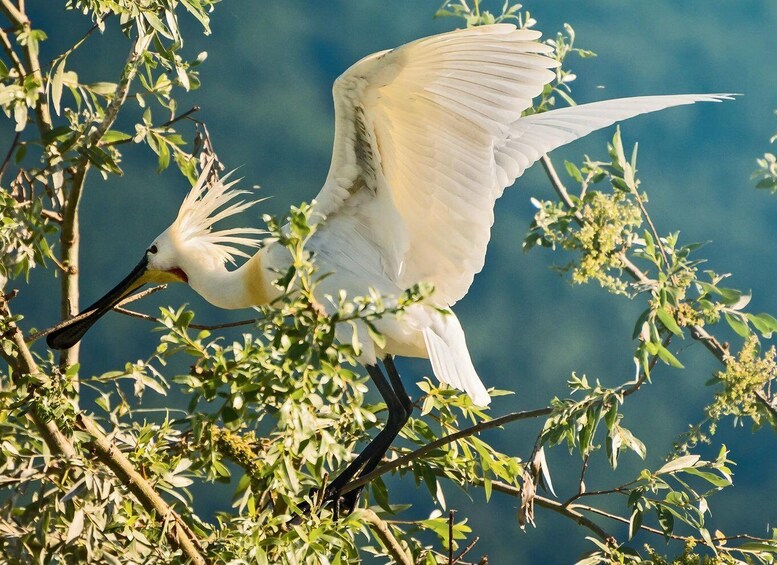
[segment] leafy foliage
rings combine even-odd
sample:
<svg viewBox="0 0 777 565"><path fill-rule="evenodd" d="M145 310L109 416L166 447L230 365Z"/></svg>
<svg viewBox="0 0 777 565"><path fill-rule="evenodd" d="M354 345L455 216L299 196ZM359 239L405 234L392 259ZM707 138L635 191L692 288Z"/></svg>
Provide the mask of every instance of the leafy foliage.
<svg viewBox="0 0 777 565"><path fill-rule="evenodd" d="M540 247L572 255L560 269L577 285L595 281L609 292L645 304L633 330L636 376L614 387L575 373L569 380L569 395L538 409L494 418L464 395L426 379L419 381L414 413L383 465L374 472L357 511L336 519L330 507L321 507L318 492L380 426L386 406L373 402L355 361L364 339L382 340L373 323L423 300L434 290L419 284L398 297L329 296L337 311L327 315L314 296L322 274L304 246L313 232L308 205L295 208L281 221L265 217L269 232L288 249L293 267L277 276L282 298L256 312L250 328L237 338L226 340L221 327L203 328L187 308L163 307L155 321L160 341L145 359L120 362L116 370L93 376L80 375L77 353L32 355L30 345L43 334L24 335L6 294L0 294L0 351L7 364L0 374L0 553L2 562L168 562L357 563L367 555L404 563L461 563L473 549L479 524L449 511L444 492L453 484L488 502L494 491L520 499L516 527L543 523L534 514L535 505L574 520L592 533L592 550L580 563L773 563L777 538L709 532L707 523L714 494L733 485L732 462L724 445L710 461L693 452L700 442L711 442L717 422L729 416L775 427L774 348L762 353L759 339L769 339L777 326L771 314L748 312L749 294L722 285L727 276L701 269L700 245L682 243L679 232L658 234L646 208L648 198L637 177L636 149L627 158L619 131L607 147L607 160L565 165L575 191L551 177L557 199L533 199L537 211L524 248ZM122 174L122 147L129 143L148 145L161 172L173 162L192 183L202 162L217 157L206 129L191 118L196 109L179 112L179 94L199 87L205 53L191 54L184 49L184 17L208 34L212 0L153 1L69 0L67 7L87 17L83 38L43 66L38 57L47 32L33 28L21 4L3 0L0 9L9 23L0 30L5 50L0 62L0 105L16 134L0 170L0 289L42 264L63 279L63 310L72 309L78 283L78 203L91 169L106 179ZM614 471L626 451L644 459L651 443L632 432L623 407L650 383L655 365L684 368L673 341L688 338L699 341L726 365L711 382L717 387L706 412L707 420L680 438L676 449L658 469L642 469L625 484L588 492L585 477L590 459L601 456ZM83 83L70 56L96 42L107 26L114 26L128 38L126 64L104 82ZM568 25L549 42L562 66L529 113L573 102L568 55L594 56L576 46L574 29ZM505 2L499 10L484 10L478 0L449 0L437 12L475 26L507 20L527 29L537 22L521 5ZM537 417L544 420L531 454L497 449L478 432ZM579 484L554 484L545 453L563 442L582 461ZM196 515L195 502L215 482L233 490L232 508L210 519ZM676 559L633 545L639 532L679 541L683 548ZM413 501L416 513L382 479L390 472L424 487ZM337 342L336 329L343 326L369 328L350 343ZM722 344L710 331L733 332L743 340L738 352ZM759 160L761 187L770 188L774 158ZM186 409L173 408L170 391L188 398ZM622 515L613 512L604 497L620 498ZM629 527L619 537L609 532L613 522ZM85 388L95 393L95 403L83 401ZM314 511L299 515L304 502ZM613 480L602 472L596 482Z"/></svg>

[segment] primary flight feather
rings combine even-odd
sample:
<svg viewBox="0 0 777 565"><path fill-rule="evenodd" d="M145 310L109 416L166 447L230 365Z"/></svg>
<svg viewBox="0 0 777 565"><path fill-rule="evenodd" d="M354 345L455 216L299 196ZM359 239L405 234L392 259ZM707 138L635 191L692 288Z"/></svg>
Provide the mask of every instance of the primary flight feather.
<svg viewBox="0 0 777 565"><path fill-rule="evenodd" d="M395 355L429 358L436 378L467 393L476 405L488 405L490 398L470 359L463 330L454 314L447 309L466 294L475 276L483 267L496 198L545 153L615 122L668 107L730 98L725 94L652 96L610 100L520 117L555 75L551 47L538 41L541 33L500 24L443 33L363 58L337 79L334 86L336 125L332 161L325 183L315 200L313 221L318 226L308 245L321 272L333 273L318 286L322 297L344 290L351 296L366 294L371 287L386 296L397 296L417 282L431 282L435 290L426 302L411 306L402 318L380 320L375 324L386 339L381 348L371 340L363 343L360 358L386 401L390 416L386 429L329 485L328 496L333 499L354 475L367 473L377 464L413 409L391 359ZM289 265L289 254L271 241L237 270L228 271L226 264L242 253L235 245L255 245L258 230L251 228L211 232L214 222L240 212L251 203L238 201L243 194L222 181L206 187L206 170L183 204L177 220L151 244L139 266L113 291L90 308L94 313L48 336L48 345L61 349L73 345L98 318L129 292L147 282L177 280L185 282L212 304L225 308L243 308L264 304L280 294L272 280ZM338 339L349 340L350 326L342 325ZM389 378L377 366L382 359Z"/></svg>

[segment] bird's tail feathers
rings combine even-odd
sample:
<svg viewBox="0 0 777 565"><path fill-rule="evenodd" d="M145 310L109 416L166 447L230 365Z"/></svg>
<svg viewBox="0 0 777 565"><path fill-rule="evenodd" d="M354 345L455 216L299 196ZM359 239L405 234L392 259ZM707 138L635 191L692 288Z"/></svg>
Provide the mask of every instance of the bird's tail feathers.
<svg viewBox="0 0 777 565"><path fill-rule="evenodd" d="M453 313L442 317L433 326L422 329L425 343L435 376L442 382L467 393L474 403L479 406L487 406L491 399L472 363L466 344L464 333L458 320Z"/></svg>

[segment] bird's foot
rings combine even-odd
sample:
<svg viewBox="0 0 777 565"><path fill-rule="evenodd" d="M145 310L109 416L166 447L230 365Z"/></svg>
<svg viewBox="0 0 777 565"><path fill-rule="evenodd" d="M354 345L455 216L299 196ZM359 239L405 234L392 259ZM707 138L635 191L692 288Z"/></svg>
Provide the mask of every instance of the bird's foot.
<svg viewBox="0 0 777 565"><path fill-rule="evenodd" d="M316 502L313 507L310 502L304 502L298 506L299 511L291 521L292 525L301 523L305 516L310 514L313 509L320 509L326 507L332 508L334 520L339 520L341 515L345 516L350 514L356 508L361 491L361 487L349 491L340 495L341 488L336 489L331 486L322 491L319 489L312 489L309 493L309 499Z"/></svg>

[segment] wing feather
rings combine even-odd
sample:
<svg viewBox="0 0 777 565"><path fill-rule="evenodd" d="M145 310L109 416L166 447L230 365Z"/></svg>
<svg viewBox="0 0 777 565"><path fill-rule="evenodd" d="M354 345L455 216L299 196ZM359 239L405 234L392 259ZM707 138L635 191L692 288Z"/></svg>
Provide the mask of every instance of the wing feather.
<svg viewBox="0 0 777 565"><path fill-rule="evenodd" d="M482 267L489 238L495 200L532 164L547 152L602 127L639 114L698 101L719 101L727 95L688 95L628 98L566 108L521 118L521 114L554 76L555 61L548 56L552 48L537 41L541 34L503 23L451 32L418 40L396 49L367 56L345 72L334 84L336 125L333 155L327 181L315 201L320 220L335 215L350 215L380 255L385 275L401 288L424 280L435 285L434 300L441 305L451 305L463 296ZM348 222L337 222L339 226L354 225Z"/></svg>

